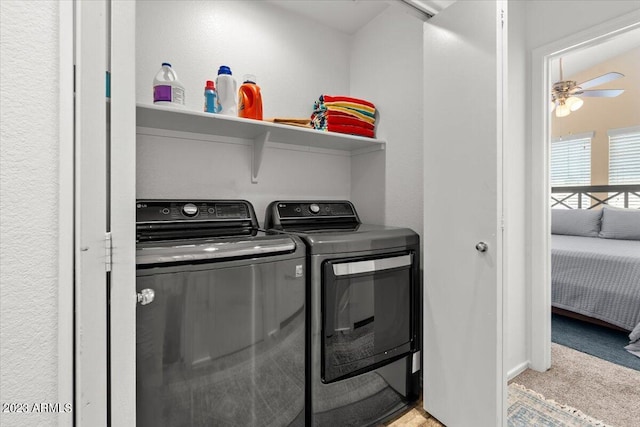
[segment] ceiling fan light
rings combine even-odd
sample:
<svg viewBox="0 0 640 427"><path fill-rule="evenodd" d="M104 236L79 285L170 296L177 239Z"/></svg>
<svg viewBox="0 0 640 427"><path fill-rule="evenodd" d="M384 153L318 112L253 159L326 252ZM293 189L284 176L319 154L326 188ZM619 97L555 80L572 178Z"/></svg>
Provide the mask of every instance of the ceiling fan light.
<svg viewBox="0 0 640 427"><path fill-rule="evenodd" d="M571 111L569 107L564 103L560 103L557 107L555 111L556 117L564 117L569 115Z"/></svg>
<svg viewBox="0 0 640 427"><path fill-rule="evenodd" d="M569 107L570 111L575 111L579 109L584 103L584 101L580 98L574 96L570 96L566 101L566 105Z"/></svg>
<svg viewBox="0 0 640 427"><path fill-rule="evenodd" d="M555 102L554 101L550 101L549 106L549 112L553 112L556 106Z"/></svg>

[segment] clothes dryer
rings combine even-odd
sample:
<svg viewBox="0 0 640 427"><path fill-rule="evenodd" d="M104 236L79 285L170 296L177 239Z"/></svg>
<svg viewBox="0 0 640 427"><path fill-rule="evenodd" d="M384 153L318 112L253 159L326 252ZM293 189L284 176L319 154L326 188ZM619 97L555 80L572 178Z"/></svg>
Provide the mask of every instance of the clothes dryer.
<svg viewBox="0 0 640 427"><path fill-rule="evenodd" d="M264 226L272 232L300 237L307 246L307 423L314 426L347 425L354 426L376 425L407 407L418 396L420 384L420 323L419 236L411 229L362 224L352 203L345 201L289 201L274 201L268 206Z"/></svg>

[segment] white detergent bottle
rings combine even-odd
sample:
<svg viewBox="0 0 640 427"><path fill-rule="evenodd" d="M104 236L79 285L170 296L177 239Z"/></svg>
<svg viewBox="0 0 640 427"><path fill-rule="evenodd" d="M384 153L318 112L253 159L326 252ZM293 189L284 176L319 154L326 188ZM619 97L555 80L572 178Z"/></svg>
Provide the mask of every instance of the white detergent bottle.
<svg viewBox="0 0 640 427"><path fill-rule="evenodd" d="M238 91L236 79L232 75L230 67L224 65L220 66L216 80L217 93L218 113L225 115L237 116L237 95Z"/></svg>
<svg viewBox="0 0 640 427"><path fill-rule="evenodd" d="M153 85L153 94L154 104L159 105L166 105L180 107L184 107L185 99L184 87L179 81L175 72L171 67L171 64L165 62L154 78Z"/></svg>

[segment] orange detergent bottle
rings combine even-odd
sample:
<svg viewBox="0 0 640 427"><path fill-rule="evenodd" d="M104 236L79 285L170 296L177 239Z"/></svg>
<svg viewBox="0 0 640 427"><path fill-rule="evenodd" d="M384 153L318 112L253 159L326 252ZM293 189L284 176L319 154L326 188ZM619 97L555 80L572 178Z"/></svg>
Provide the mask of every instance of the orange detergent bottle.
<svg viewBox="0 0 640 427"><path fill-rule="evenodd" d="M263 119L262 101L260 89L256 82L255 76L247 74L243 78L243 84L240 86L238 94L238 116L240 117L261 120Z"/></svg>

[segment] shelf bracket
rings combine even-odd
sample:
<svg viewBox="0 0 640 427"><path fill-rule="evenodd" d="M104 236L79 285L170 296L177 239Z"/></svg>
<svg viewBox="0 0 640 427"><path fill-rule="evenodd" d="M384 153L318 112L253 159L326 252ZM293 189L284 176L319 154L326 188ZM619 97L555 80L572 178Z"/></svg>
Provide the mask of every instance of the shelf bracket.
<svg viewBox="0 0 640 427"><path fill-rule="evenodd" d="M251 183L258 183L258 176L262 161L263 160L264 150L266 143L269 139L270 135L270 131L266 131L266 132L262 134L255 138L254 142L252 162L252 172Z"/></svg>

